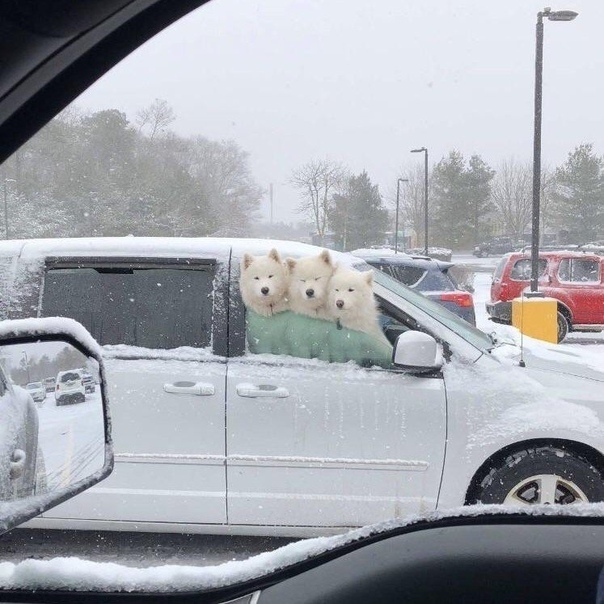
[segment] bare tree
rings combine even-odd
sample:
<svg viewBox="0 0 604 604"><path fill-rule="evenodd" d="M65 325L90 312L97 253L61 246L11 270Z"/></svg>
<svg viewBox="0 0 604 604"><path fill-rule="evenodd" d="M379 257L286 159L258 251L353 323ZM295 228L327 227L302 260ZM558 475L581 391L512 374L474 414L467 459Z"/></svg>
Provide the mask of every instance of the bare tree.
<svg viewBox="0 0 604 604"><path fill-rule="evenodd" d="M301 192L303 199L297 210L311 218L322 242L327 229L329 216L333 200L333 194L338 192L344 185L348 175L347 171L341 164L328 160L312 160L292 172L290 179L291 184Z"/></svg>
<svg viewBox="0 0 604 604"><path fill-rule="evenodd" d="M532 209L532 169L529 163L519 163L512 157L501 162L497 168L496 174L493 180L491 190L491 198L496 214L506 233L514 234L517 238L521 238L525 230L531 221Z"/></svg>
<svg viewBox="0 0 604 604"><path fill-rule="evenodd" d="M151 105L142 109L137 113L136 120L140 132L145 126L149 126L150 132L149 137L152 141L156 135L174 121L176 117L173 110L165 100L156 98Z"/></svg>

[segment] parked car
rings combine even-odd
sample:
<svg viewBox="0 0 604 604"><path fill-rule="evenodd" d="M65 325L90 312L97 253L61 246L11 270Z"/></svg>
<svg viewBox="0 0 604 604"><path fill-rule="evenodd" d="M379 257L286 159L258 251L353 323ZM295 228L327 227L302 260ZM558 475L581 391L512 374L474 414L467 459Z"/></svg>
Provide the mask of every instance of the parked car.
<svg viewBox="0 0 604 604"><path fill-rule="evenodd" d="M54 392L56 383L56 377L48 377L43 380L43 383L45 387L46 392Z"/></svg>
<svg viewBox="0 0 604 604"><path fill-rule="evenodd" d="M510 498L527 504L543 500L529 478L546 475L559 485L551 501L604 500L604 386L604 375L549 351L545 358L525 353L526 370L505 364L491 338L443 307L378 270L374 272L374 291L387 336L397 349L381 368L353 342L338 348L338 361L310 359L301 349L283 353L270 346L255 354L256 340L239 291L239 269L244 252L261 256L275 246L284 258L317 255L321 249L299 243L243 239L127 238L28 240L15 246L0 241L0 253L12 255L13 279L6 288L16 313L30 313L22 299L37 300L39 316L79 318L104 348L116 457L115 473L98 489L93 489L45 513L35 526L119 530L154 530L161 527L177 531L296 535L318 534L436 508L448 508L474 502L502 503ZM573 414L588 414L602 429L583 430L581 422L567 422L567 403L554 390L573 391ZM336 262L371 269L358 257L331 252ZM307 318L306 331L318 338L325 321ZM553 392L542 415L534 410L542 404L542 385ZM506 461L511 454L520 460L511 474ZM510 413L514 414L513 429L503 428ZM340 342L350 331L333 331Z"/></svg>
<svg viewBox="0 0 604 604"><path fill-rule="evenodd" d="M525 243L521 241L514 240L513 238L501 236L499 237L494 237L475 246L472 254L478 257L483 257L491 255L499 255L511 252L522 247Z"/></svg>
<svg viewBox="0 0 604 604"><path fill-rule="evenodd" d="M46 395L46 389L42 382L33 382L26 384L25 388L30 394L35 402L41 402L45 401Z"/></svg>
<svg viewBox="0 0 604 604"><path fill-rule="evenodd" d="M94 379L92 375L86 371L82 371L82 379L85 389L85 393L88 394L94 393L96 389L96 385Z"/></svg>
<svg viewBox="0 0 604 604"><path fill-rule="evenodd" d="M604 329L604 258L594 254L569 251L541 252L539 258L539 290L547 296L558 300L558 342L562 341L569 331L600 331ZM503 323L511 323L511 301L521 296L530 284L531 268L531 257L525 253L512 253L503 257L494 272L490 301L486 303L487 312L493 321Z"/></svg>
<svg viewBox="0 0 604 604"><path fill-rule="evenodd" d="M34 494L36 485L36 475L39 431L37 409L30 389L15 385L8 379L4 370L0 365L0 435L0 508L3 501L11 501Z"/></svg>
<svg viewBox="0 0 604 604"><path fill-rule="evenodd" d="M474 304L472 294L459 288L449 270L455 263L435 260L425 256L403 254L385 253L381 250L358 250L351 253L363 259L373 267L382 271L448 309L473 325L476 324Z"/></svg>
<svg viewBox="0 0 604 604"><path fill-rule="evenodd" d="M56 386L55 393L56 405L59 406L66 404L81 403L85 401L85 388L82 375L80 370L75 369L59 372L56 379Z"/></svg>

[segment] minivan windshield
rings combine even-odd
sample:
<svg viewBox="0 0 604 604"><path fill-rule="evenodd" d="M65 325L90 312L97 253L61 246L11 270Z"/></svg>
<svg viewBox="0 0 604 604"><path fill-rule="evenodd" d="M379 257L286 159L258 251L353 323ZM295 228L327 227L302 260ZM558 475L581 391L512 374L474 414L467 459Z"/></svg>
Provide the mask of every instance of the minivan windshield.
<svg viewBox="0 0 604 604"><path fill-rule="evenodd" d="M425 312L433 318L480 350L489 350L493 348L493 341L488 335L476 328L466 321L448 310L443 306L429 299L408 287L381 271L375 269L374 274L374 281L389 290Z"/></svg>

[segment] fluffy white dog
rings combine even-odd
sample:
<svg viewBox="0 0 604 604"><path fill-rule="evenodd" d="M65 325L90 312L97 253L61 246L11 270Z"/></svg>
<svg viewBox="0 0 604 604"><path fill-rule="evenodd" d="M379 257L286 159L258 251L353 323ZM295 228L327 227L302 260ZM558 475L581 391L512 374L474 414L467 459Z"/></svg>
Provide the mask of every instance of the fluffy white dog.
<svg viewBox="0 0 604 604"><path fill-rule="evenodd" d="M373 275L371 271L362 272L338 266L329 283L328 308L331 318L344 327L373 335L383 342L389 344L378 323L376 304L373 293Z"/></svg>
<svg viewBox="0 0 604 604"><path fill-rule="evenodd" d="M273 249L265 256L253 256L247 253L244 254L241 262L240 289L243 301L247 308L263 316L268 316L288 310L287 294L289 283L289 277L287 267L282 261L277 250Z"/></svg>
<svg viewBox="0 0 604 604"><path fill-rule="evenodd" d="M303 315L318 318L329 318L326 308L327 302L328 283L334 272L335 266L328 250L324 250L316 256L306 257L296 260L289 257L286 261L290 278L288 297L290 310Z"/></svg>

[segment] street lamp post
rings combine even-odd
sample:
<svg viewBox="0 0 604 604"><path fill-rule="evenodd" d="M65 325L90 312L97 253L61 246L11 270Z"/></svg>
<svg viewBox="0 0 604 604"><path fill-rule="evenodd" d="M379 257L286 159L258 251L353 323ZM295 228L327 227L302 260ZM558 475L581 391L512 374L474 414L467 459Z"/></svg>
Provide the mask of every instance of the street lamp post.
<svg viewBox="0 0 604 604"><path fill-rule="evenodd" d="M425 146L420 148L411 150L411 153L416 153L423 152L425 155L424 194L424 220L425 240L424 251L425 255L428 255L428 187L428 150Z"/></svg>
<svg viewBox="0 0 604 604"><path fill-rule="evenodd" d="M398 178L397 181L396 209L395 226L395 236L394 240L395 254L399 253L398 252L398 243L399 221L399 209L400 187L400 182L408 183L409 179Z"/></svg>
<svg viewBox="0 0 604 604"><path fill-rule="evenodd" d="M553 11L548 7L537 13L536 36L535 73L534 114L533 176L532 205L531 271L530 293L538 292L539 264L540 215L541 173L541 137L542 115L542 82L543 60L543 17L551 21L571 21L579 14L573 11L566 10L560 11Z"/></svg>

